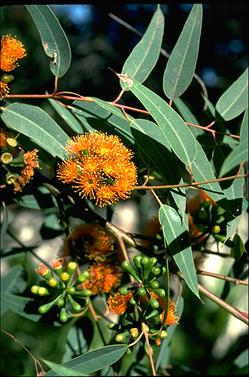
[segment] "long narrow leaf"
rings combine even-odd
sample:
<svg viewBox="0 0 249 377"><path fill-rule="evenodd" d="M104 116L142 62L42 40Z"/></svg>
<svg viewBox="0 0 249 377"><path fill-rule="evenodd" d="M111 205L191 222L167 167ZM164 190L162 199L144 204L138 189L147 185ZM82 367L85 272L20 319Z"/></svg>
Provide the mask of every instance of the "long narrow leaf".
<svg viewBox="0 0 249 377"><path fill-rule="evenodd" d="M175 209L166 205L161 205L159 212L159 220L162 226L166 247L167 245L178 267L181 272L186 283L193 293L199 298L198 284L197 279L192 250L189 243L188 236L188 230L186 227L186 221L182 222L181 218L178 214Z"/></svg>
<svg viewBox="0 0 249 377"><path fill-rule="evenodd" d="M51 105L55 110L64 120L73 131L77 133L82 133L83 129L82 126L76 118L69 109L63 106L57 101L53 100L54 99L49 99L49 101Z"/></svg>
<svg viewBox="0 0 249 377"><path fill-rule="evenodd" d="M243 139L236 148L232 150L232 151L225 160L223 164L220 172L220 176L224 175L237 166L238 166L243 162L248 160L248 139Z"/></svg>
<svg viewBox="0 0 249 377"><path fill-rule="evenodd" d="M48 5L26 5L26 7L34 21L40 35L42 42L43 48L46 54L51 58L50 65L50 69L53 74L57 77L62 77L67 71L70 65L71 59L71 51L69 43L67 38L57 18Z"/></svg>
<svg viewBox="0 0 249 377"><path fill-rule="evenodd" d="M140 83L135 80L130 79L127 75L119 75L121 81L125 82L130 91L137 97L155 120L161 130L166 143L167 143L181 161L188 165L190 165L195 156L196 150L196 140L188 127L178 113L169 106L162 98Z"/></svg>
<svg viewBox="0 0 249 377"><path fill-rule="evenodd" d="M216 104L216 110L223 119L227 121L233 119L239 115L245 110L248 105L248 67L243 73L221 96Z"/></svg>
<svg viewBox="0 0 249 377"><path fill-rule="evenodd" d="M90 351L67 362L62 364L61 366L69 368L85 373L92 373L105 367L113 364L121 358L127 350L127 345L111 345L109 346L102 347L92 351ZM58 374L52 370L45 375L48 376L57 376Z"/></svg>
<svg viewBox="0 0 249 377"><path fill-rule="evenodd" d="M42 359L44 363L46 363L50 369L57 373L60 376L86 376L88 375L81 372L61 365L44 359ZM46 373L45 376L50 375Z"/></svg>
<svg viewBox="0 0 249 377"><path fill-rule="evenodd" d="M159 5L146 31L139 43L135 46L131 53L125 62L122 69L122 73L127 74L131 77L142 83L147 78L154 67L159 57L162 40L164 29L164 17L161 11ZM121 85L123 87L122 82Z"/></svg>
<svg viewBox="0 0 249 377"><path fill-rule="evenodd" d="M198 55L202 21L202 4L194 4L181 33L167 63L163 78L163 89L166 96L172 100L182 95L186 90L192 81L195 70Z"/></svg>
<svg viewBox="0 0 249 377"><path fill-rule="evenodd" d="M50 116L42 109L36 106L19 103L14 103L4 108L2 115L2 119L8 127L13 129L29 137L38 145L43 148L54 157L58 156L61 159L65 158L65 145L68 140L68 136Z"/></svg>

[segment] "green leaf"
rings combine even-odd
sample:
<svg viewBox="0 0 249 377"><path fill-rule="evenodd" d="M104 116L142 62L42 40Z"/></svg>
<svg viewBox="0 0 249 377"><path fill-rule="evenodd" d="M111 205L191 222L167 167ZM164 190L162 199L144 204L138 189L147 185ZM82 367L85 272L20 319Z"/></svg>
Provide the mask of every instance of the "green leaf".
<svg viewBox="0 0 249 377"><path fill-rule="evenodd" d="M175 155L164 145L162 141L164 140L162 133L159 127L151 121L143 119L133 119L131 122L131 130L135 140L142 150L144 154L148 156L152 163L156 165L159 171L163 175L164 181L168 184L175 184L182 183L181 175L179 166L178 161ZM174 199L175 203L180 210L181 213L184 213L186 206L186 198L185 194L184 189L176 189L172 190L168 190L172 195Z"/></svg>
<svg viewBox="0 0 249 377"><path fill-rule="evenodd" d="M4 240L5 236L8 226L8 208L5 204L5 202L3 202L2 208L3 206L2 215L1 228L0 233L0 237L1 245L5 244L4 243Z"/></svg>
<svg viewBox="0 0 249 377"><path fill-rule="evenodd" d="M232 151L227 157L224 162L221 168L219 176L221 177L223 176L237 166L238 166L243 162L248 160L248 141L249 140L245 139L243 141L242 139L238 146L234 149Z"/></svg>
<svg viewBox="0 0 249 377"><path fill-rule="evenodd" d="M83 127L71 111L67 108L63 106L57 101L52 99L48 99L50 103L52 106L56 111L75 133L77 133L81 134L83 130Z"/></svg>
<svg viewBox="0 0 249 377"><path fill-rule="evenodd" d="M164 29L164 18L163 14L160 9L159 5L147 29L139 43L136 45L127 59L124 64L122 71L123 74L127 74L141 83L145 81L156 64L160 54L160 49L161 47ZM121 87L124 89L122 82L121 83Z"/></svg>
<svg viewBox="0 0 249 377"><path fill-rule="evenodd" d="M186 226L187 221L182 222L181 218L178 214L175 209L167 205L161 205L159 212L159 220L162 226L166 247L168 247L178 267L181 272L186 283L193 293L199 298L198 285L192 250L190 246L188 235L188 230Z"/></svg>
<svg viewBox="0 0 249 377"><path fill-rule="evenodd" d="M68 136L50 116L42 109L36 106L19 103L13 103L4 108L2 115L3 120L7 126L27 136L54 157L58 156L59 158L64 159L66 154L65 145L68 140Z"/></svg>
<svg viewBox="0 0 249 377"><path fill-rule="evenodd" d="M247 108L244 114L243 119L241 124L240 135L240 140L241 142L246 139L248 139L249 130L248 129L248 108Z"/></svg>
<svg viewBox="0 0 249 377"><path fill-rule="evenodd" d="M170 325L167 329L167 336L162 342L160 346L160 351L157 358L156 364L156 368L165 368L167 364L166 358L165 356L168 352L169 345L172 339L174 333L178 325ZM179 297L181 298L177 301L176 308L177 314L180 319L181 316L183 311L184 305L184 301L182 297Z"/></svg>
<svg viewBox="0 0 249 377"><path fill-rule="evenodd" d="M23 283L22 275L23 273L23 268L19 265L15 265L17 266L12 267L8 272L1 280L1 290L2 294L7 293L19 293L20 291L20 287L24 288Z"/></svg>
<svg viewBox="0 0 249 377"><path fill-rule="evenodd" d="M30 314L25 311L26 306L34 301L32 299L15 295L10 293L4 293L3 295L2 293L1 304L1 314L5 313L6 311L10 310L21 316L33 321L37 321L41 318L40 314Z"/></svg>
<svg viewBox="0 0 249 377"><path fill-rule="evenodd" d="M196 182L200 182L205 181L216 179L215 175L210 162L209 161L201 145L198 141L196 141L197 147L197 152L194 160L191 166L192 168L192 174ZM224 198L224 195L220 186L218 182L213 182L215 183L210 183L203 185L204 189L207 190L209 196L215 201L216 201L220 200Z"/></svg>
<svg viewBox="0 0 249 377"><path fill-rule="evenodd" d="M130 121L128 120L120 109L104 101L97 98L93 98L95 102L74 101L73 106L73 112L82 119L88 131L95 131L96 129L102 131L115 133L126 138L130 143L135 144L130 130ZM129 115L129 119L133 119Z"/></svg>
<svg viewBox="0 0 249 377"><path fill-rule="evenodd" d="M221 96L216 104L216 110L223 119L227 121L233 119L239 115L245 110L248 105L248 67L243 73Z"/></svg>
<svg viewBox="0 0 249 377"><path fill-rule="evenodd" d="M85 373L92 373L105 367L113 364L121 358L128 349L128 345L112 345L103 347L97 349L86 353L67 362L62 364L61 366L69 368ZM52 370L45 375L48 376L55 376L59 375Z"/></svg>
<svg viewBox="0 0 249 377"><path fill-rule="evenodd" d="M70 368L64 367L62 365L43 359L41 360L46 363L50 369L51 369L56 372L59 376L87 376L87 374L85 374L76 370ZM46 372L45 376L49 375Z"/></svg>
<svg viewBox="0 0 249 377"><path fill-rule="evenodd" d="M197 119L190 110L188 106L184 103L182 99L178 98L177 97L174 101L174 106L175 106L182 117L186 122L190 122L194 124L198 125L199 123ZM204 132L202 129L195 127L192 126L191 129L192 133L197 137L199 135L203 134Z"/></svg>
<svg viewBox="0 0 249 377"><path fill-rule="evenodd" d="M245 349L244 351L239 354L239 356L237 356L233 363L239 368L243 368L247 366L248 364L248 349Z"/></svg>
<svg viewBox="0 0 249 377"><path fill-rule="evenodd" d="M162 132L165 141L175 153L179 159L188 165L193 161L196 151L196 140L188 127L178 113L169 106L163 99L140 83L125 76L120 75L121 81L124 81L132 93L141 101L144 106L150 113L157 123Z"/></svg>
<svg viewBox="0 0 249 377"><path fill-rule="evenodd" d="M181 33L167 63L163 78L163 89L166 96L172 100L182 95L190 85L195 71L199 48L200 39L202 22L202 4L194 4Z"/></svg>
<svg viewBox="0 0 249 377"><path fill-rule="evenodd" d="M246 250L245 246L243 242L238 234L235 234L233 239L234 245L232 248L231 253L231 258L232 256L235 260L239 260L242 256Z"/></svg>
<svg viewBox="0 0 249 377"><path fill-rule="evenodd" d="M71 51L69 43L67 38L57 18L48 5L25 5L30 14L37 28L41 38L43 48L47 56L51 57L50 64L50 70L55 76L59 78L63 76L67 71L70 65L71 61Z"/></svg>

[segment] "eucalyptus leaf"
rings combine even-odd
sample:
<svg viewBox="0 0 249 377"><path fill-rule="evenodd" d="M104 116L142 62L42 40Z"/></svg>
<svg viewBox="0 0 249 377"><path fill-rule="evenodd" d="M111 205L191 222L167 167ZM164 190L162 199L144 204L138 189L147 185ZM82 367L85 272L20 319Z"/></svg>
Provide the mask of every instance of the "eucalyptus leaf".
<svg viewBox="0 0 249 377"><path fill-rule="evenodd" d="M223 93L219 99L216 104L216 110L223 119L227 121L233 119L241 114L248 106L248 67L239 78Z"/></svg>
<svg viewBox="0 0 249 377"><path fill-rule="evenodd" d="M85 373L92 373L116 362L121 358L128 349L128 345L111 345L103 347L97 349L86 353L71 360L61 365L63 367L65 367ZM53 369L46 374L46 376L56 376L58 375Z"/></svg>
<svg viewBox="0 0 249 377"><path fill-rule="evenodd" d="M4 243L4 240L5 236L8 226L9 219L8 216L8 208L3 201L2 210L2 217L0 233L0 237L1 245L5 244Z"/></svg>
<svg viewBox="0 0 249 377"><path fill-rule="evenodd" d="M199 49L202 21L202 4L194 4L173 50L169 57L163 77L163 90L167 97L174 101L174 99L182 95L189 86L193 78L196 66Z"/></svg>
<svg viewBox="0 0 249 377"><path fill-rule="evenodd" d="M51 105L55 110L62 118L73 131L80 134L82 133L83 129L82 125L80 123L71 111L67 108L63 106L57 101L52 99L48 99Z"/></svg>
<svg viewBox="0 0 249 377"><path fill-rule="evenodd" d="M2 119L7 126L27 136L54 157L58 157L64 159L66 154L65 145L69 139L67 135L51 117L42 109L36 106L20 103L13 103L4 108L2 115Z"/></svg>
<svg viewBox="0 0 249 377"><path fill-rule="evenodd" d="M237 166L239 166L242 162L247 161L248 161L248 141L249 140L245 139L243 141L242 139L238 146L234 149L232 151L227 157L224 162L221 168L220 174L220 177L224 176L227 173L233 169Z"/></svg>
<svg viewBox="0 0 249 377"><path fill-rule="evenodd" d="M50 369L54 371L60 376L86 376L88 375L81 372L61 365L44 359L42 359L44 363L46 363ZM46 372L45 376L49 375Z"/></svg>
<svg viewBox="0 0 249 377"><path fill-rule="evenodd" d="M125 82L130 91L137 97L155 120L161 130L166 143L167 143L181 161L188 165L190 165L194 158L196 153L196 140L188 127L178 113L174 110L160 97L155 93L140 83L135 80L130 79L129 77L120 75L120 80Z"/></svg>
<svg viewBox="0 0 249 377"><path fill-rule="evenodd" d="M165 246L168 247L186 283L192 292L199 298L199 294L198 285L195 267L194 263L192 250L190 246L188 234L188 230L186 225L187 221L183 221L175 209L167 205L161 205L159 212L159 221L162 226L165 243Z"/></svg>
<svg viewBox="0 0 249 377"><path fill-rule="evenodd" d="M55 76L59 78L63 76L67 71L70 65L71 61L71 51L69 43L67 38L56 16L53 12L48 5L25 5L32 18L37 28L40 35L44 51L51 58L50 63L50 70Z"/></svg>
<svg viewBox="0 0 249 377"><path fill-rule="evenodd" d="M242 142L244 140L248 140L248 136L249 132L248 127L248 106L246 110L247 111L245 111L241 125L240 132L240 141Z"/></svg>
<svg viewBox="0 0 249 377"><path fill-rule="evenodd" d="M122 69L122 73L127 74L131 77L142 83L144 81L145 81L156 64L160 54L160 49L161 47L164 29L164 17L162 11L160 10L160 6L158 6L147 29L139 43L135 46L131 53L125 62ZM121 83L121 87L124 89L122 82Z"/></svg>

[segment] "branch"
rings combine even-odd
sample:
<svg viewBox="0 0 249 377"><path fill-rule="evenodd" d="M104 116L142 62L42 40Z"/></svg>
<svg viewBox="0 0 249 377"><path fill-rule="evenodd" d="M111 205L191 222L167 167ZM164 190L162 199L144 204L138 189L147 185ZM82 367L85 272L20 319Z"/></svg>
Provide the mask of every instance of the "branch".
<svg viewBox="0 0 249 377"><path fill-rule="evenodd" d="M248 325L249 325L249 322L247 313L242 312L231 305L228 304L217 296L204 287L200 284L198 284L198 287L201 293L224 309L235 317L243 322Z"/></svg>
<svg viewBox="0 0 249 377"><path fill-rule="evenodd" d="M225 275L221 274L219 274L202 270L197 270L197 274L204 275L204 276L208 276L219 279L231 282L235 284L236 285L242 285L249 286L249 285L248 281L244 281L239 279L229 277Z"/></svg>

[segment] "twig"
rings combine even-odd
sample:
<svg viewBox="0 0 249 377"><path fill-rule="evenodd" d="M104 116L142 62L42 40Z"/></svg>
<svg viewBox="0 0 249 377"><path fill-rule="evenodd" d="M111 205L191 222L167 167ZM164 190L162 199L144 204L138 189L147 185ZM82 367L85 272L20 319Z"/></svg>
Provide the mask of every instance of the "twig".
<svg viewBox="0 0 249 377"><path fill-rule="evenodd" d="M146 344L147 346L148 354L151 366L152 371L152 375L155 376L156 376L156 371L152 354L153 354L153 351L150 344L148 335L146 327L148 326L142 322L142 331L145 337Z"/></svg>
<svg viewBox="0 0 249 377"><path fill-rule="evenodd" d="M157 189L165 189L178 188L191 187L203 185L216 182L225 181L234 179L245 178L249 176L248 172L247 174L240 175L236 175L238 174L232 176L219 178L210 180L197 182L193 182L188 184L181 184L169 185L165 185L145 186L136 186L133 188L137 190L142 189L146 189L150 190Z"/></svg>
<svg viewBox="0 0 249 377"><path fill-rule="evenodd" d="M206 276L208 276L219 279L231 282L235 284L236 285L242 285L249 286L249 285L248 281L244 281L239 279L229 277L225 275L221 274L219 274L202 270L198 270L197 273L198 274Z"/></svg>
<svg viewBox="0 0 249 377"><path fill-rule="evenodd" d="M3 329L0 330L12 339L17 343L30 355L34 362L34 366L36 371L36 375L38 376L42 376L46 373L43 368L40 362L34 356L30 350L19 341L16 337L5 330ZM40 370L39 372L38 368L39 366Z"/></svg>
<svg viewBox="0 0 249 377"><path fill-rule="evenodd" d="M219 305L219 306L223 308L235 317L237 318L248 325L249 325L249 322L248 317L242 314L243 313L234 307L228 304L217 296L204 287L200 284L198 284L199 291L208 298L212 301Z"/></svg>

